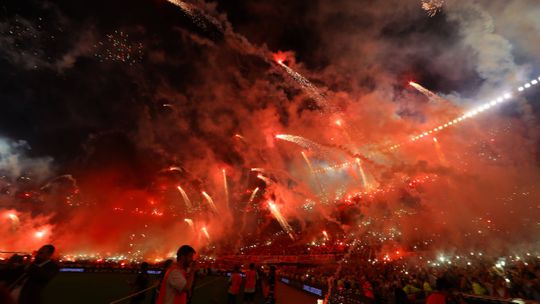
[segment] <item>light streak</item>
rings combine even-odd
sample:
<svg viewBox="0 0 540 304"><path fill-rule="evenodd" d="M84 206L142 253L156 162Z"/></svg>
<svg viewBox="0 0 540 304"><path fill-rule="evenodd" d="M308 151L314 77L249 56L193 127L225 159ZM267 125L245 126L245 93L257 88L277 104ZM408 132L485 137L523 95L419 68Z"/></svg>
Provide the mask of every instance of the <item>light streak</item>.
<svg viewBox="0 0 540 304"><path fill-rule="evenodd" d="M437 103L442 101L442 98L436 94L424 87L419 84L412 81L410 81L409 84L410 85L425 96L432 102Z"/></svg>
<svg viewBox="0 0 540 304"><path fill-rule="evenodd" d="M328 239L329 241L329 237L328 234L326 230L323 230L322 233L327 241Z"/></svg>
<svg viewBox="0 0 540 304"><path fill-rule="evenodd" d="M209 241L210 240L210 236L206 227L202 227L202 229L201 229L203 233L206 237Z"/></svg>
<svg viewBox="0 0 540 304"><path fill-rule="evenodd" d="M291 142L296 144L306 149L315 150L321 150L322 146L319 144L315 142L300 136L284 134L279 134L275 136L275 138Z"/></svg>
<svg viewBox="0 0 540 304"><path fill-rule="evenodd" d="M183 189L181 186L177 186L177 188L180 192L185 204L188 209L190 209L192 208L192 204L187 194Z"/></svg>
<svg viewBox="0 0 540 304"><path fill-rule="evenodd" d="M194 231L194 223L192 219L186 218L184 220Z"/></svg>
<svg viewBox="0 0 540 304"><path fill-rule="evenodd" d="M277 64L284 68L287 73L303 88L305 92L317 102L319 106L326 107L328 103L327 101L317 88L307 79L299 73L294 70L285 64L284 65L283 59L276 59Z"/></svg>
<svg viewBox="0 0 540 304"><path fill-rule="evenodd" d="M293 241L294 239L293 230L292 228L285 219L274 202L269 200L268 205L270 210L272 214L276 219L282 228L289 236Z"/></svg>
<svg viewBox="0 0 540 304"><path fill-rule="evenodd" d="M268 184L267 185L271 183L271 180L263 175L261 174L257 174L257 178L260 179L266 183L264 184Z"/></svg>
<svg viewBox="0 0 540 304"><path fill-rule="evenodd" d="M253 191L249 199L248 204L251 204L253 201L256 195L260 189L258 188L260 187L256 187Z"/></svg>
<svg viewBox="0 0 540 304"><path fill-rule="evenodd" d="M34 234L36 238L41 239L46 235L46 232L44 230L40 230L40 231L35 232L35 234Z"/></svg>
<svg viewBox="0 0 540 304"><path fill-rule="evenodd" d="M433 137L433 140L436 152L439 159L439 160L443 166L448 166L448 162L442 150L440 143L436 137Z"/></svg>
<svg viewBox="0 0 540 304"><path fill-rule="evenodd" d="M472 109L460 116L432 128L432 129L424 131L410 137L410 141L413 142L420 140L430 135L442 131L447 128L458 125L464 121L474 117L483 112L507 101L511 99L514 93L518 92L522 92L538 84L540 79L540 76L526 83L519 87L513 92L508 92L501 95L495 98L490 101L480 105ZM387 150L390 151L397 149L403 145L403 143L399 143L391 146Z"/></svg>
<svg viewBox="0 0 540 304"><path fill-rule="evenodd" d="M202 191L202 195L206 198L207 201L210 206L215 213L218 213L218 211L214 202L210 195L209 195L204 191Z"/></svg>
<svg viewBox="0 0 540 304"><path fill-rule="evenodd" d="M228 209L230 206L228 185L226 171L226 169L222 169L223 178L224 190L225 197L226 201L226 205Z"/></svg>
<svg viewBox="0 0 540 304"><path fill-rule="evenodd" d="M364 188L369 188L370 185L369 184L367 180L367 178L362 165L359 158L356 158L356 163L361 176L362 182Z"/></svg>
<svg viewBox="0 0 540 304"><path fill-rule="evenodd" d="M317 185L320 191L320 194L324 203L328 203L328 200L326 192L317 174L315 173L311 163L309 159L304 151L302 151L301 154L307 165L309 169L311 174L314 178Z"/></svg>

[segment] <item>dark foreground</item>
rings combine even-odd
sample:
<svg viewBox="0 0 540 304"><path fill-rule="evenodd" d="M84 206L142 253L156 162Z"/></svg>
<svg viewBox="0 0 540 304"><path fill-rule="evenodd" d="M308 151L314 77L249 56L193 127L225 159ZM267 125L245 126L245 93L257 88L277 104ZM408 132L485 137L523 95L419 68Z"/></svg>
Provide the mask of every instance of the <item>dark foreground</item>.
<svg viewBox="0 0 540 304"><path fill-rule="evenodd" d="M83 304L91 304L108 303L126 296L132 292L129 286L128 282L133 280L136 275L130 274L100 273L61 273L50 283L45 292L45 304L70 304L74 303ZM222 304L226 303L227 295L227 278L211 276L198 279L196 283L193 300L192 304ZM277 289L277 299L278 304L297 303L316 303L316 298L305 293L284 285L280 284ZM151 293L146 296L144 304L151 304ZM263 303L262 295L258 295L255 303ZM239 295L237 303L242 304L242 295ZM128 299L121 303L129 303Z"/></svg>

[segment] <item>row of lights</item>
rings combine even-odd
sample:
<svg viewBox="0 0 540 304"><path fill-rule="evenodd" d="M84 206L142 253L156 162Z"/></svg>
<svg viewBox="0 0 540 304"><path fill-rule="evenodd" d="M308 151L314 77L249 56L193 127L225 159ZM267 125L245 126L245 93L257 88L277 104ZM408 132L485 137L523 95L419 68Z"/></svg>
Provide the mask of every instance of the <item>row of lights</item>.
<svg viewBox="0 0 540 304"><path fill-rule="evenodd" d="M441 131L446 128L460 123L464 120L471 118L499 104L512 98L512 93L506 93L501 96L491 101L477 107L461 116L457 118L447 122L415 136L411 137L411 141L414 142L432 134ZM522 92L527 89L538 84L540 81L540 77L538 77L525 84L517 89L518 92ZM393 151L403 145L401 144L395 144L388 149Z"/></svg>

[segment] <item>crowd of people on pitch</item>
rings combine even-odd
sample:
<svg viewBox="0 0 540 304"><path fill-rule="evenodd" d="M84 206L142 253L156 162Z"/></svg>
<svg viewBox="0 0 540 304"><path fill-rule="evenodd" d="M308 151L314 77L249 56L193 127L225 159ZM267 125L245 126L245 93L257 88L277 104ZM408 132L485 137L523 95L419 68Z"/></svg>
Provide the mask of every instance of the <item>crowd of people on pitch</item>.
<svg viewBox="0 0 540 304"><path fill-rule="evenodd" d="M403 261L371 263L366 261L360 262L349 261L337 272L336 266L298 267L283 267L280 271L280 276L322 289L326 292L331 289L331 303L460 303L459 298L464 295L479 296L487 296L505 299L516 298L535 300L540 300L540 263L537 258L526 262L522 261L501 267L497 267L489 260L478 260L475 264L460 266L448 264L430 267L405 267Z"/></svg>
<svg viewBox="0 0 540 304"><path fill-rule="evenodd" d="M157 280L149 277L150 265L146 263L122 265L94 263L95 271L113 269L138 273L132 283L133 295L128 299L132 303L142 303L149 294L153 297L152 303L161 304L187 304L191 300L196 275L204 275L214 273L228 276L228 303L235 304L242 292L244 299L243 303L254 303L256 292L263 295L265 303L275 303L275 290L278 278L286 278L288 282L294 281L320 289L324 294L330 294L329 303L460 303L463 296L489 296L501 299L518 298L533 300L540 300L540 261L538 257L504 263L497 263L487 258L478 258L466 264L439 263L428 267L422 267L417 263L410 263L405 260L383 261L366 260L354 255L346 259L339 266L335 263L313 266L283 266L257 267L253 264L245 265L245 269L241 270L239 265L224 262L195 264L195 250L186 244L177 250L176 261L168 260L156 270L154 274L159 274ZM58 274L61 265L51 259L56 248L52 245L45 245L38 250L33 257L14 255L6 262L0 265L0 303L13 304L41 303L42 292L50 281ZM88 262L64 262L61 267L72 266L84 266L90 269ZM157 287L151 284L157 281Z"/></svg>
<svg viewBox="0 0 540 304"><path fill-rule="evenodd" d="M197 264L195 260L195 251L190 245L184 245L179 248L176 255L176 261L168 260L151 268L149 264L145 262L138 264L132 263L128 264L109 262L83 261L65 261L59 262L52 260L56 248L52 245L44 245L33 256L13 254L6 262L0 264L0 304L37 304L42 303L42 295L45 288L61 269L83 269L87 272L119 272L136 273L134 280L130 281L132 294L125 299L133 304L144 302L149 296L154 304L185 304L190 303L194 288L194 282L197 275L204 276L212 273L229 277L228 282L228 303L235 304L242 290L244 299L243 303L254 303L256 292L263 294L266 303L275 303L276 268L272 266L264 270L251 263L245 271L240 271L240 267L224 264L219 267L204 262ZM157 277L150 277L150 270L153 270Z"/></svg>

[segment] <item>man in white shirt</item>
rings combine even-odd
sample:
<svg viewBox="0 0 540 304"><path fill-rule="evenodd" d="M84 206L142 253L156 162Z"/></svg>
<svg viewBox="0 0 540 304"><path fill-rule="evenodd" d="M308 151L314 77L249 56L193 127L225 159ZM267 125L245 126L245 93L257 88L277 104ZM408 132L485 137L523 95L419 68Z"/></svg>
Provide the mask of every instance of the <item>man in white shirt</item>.
<svg viewBox="0 0 540 304"><path fill-rule="evenodd" d="M156 304L187 304L189 296L191 298L191 290L192 288L195 270L194 265L194 259L195 251L190 245L182 245L177 252L177 263L172 265L167 271L161 284L158 300L157 299Z"/></svg>

